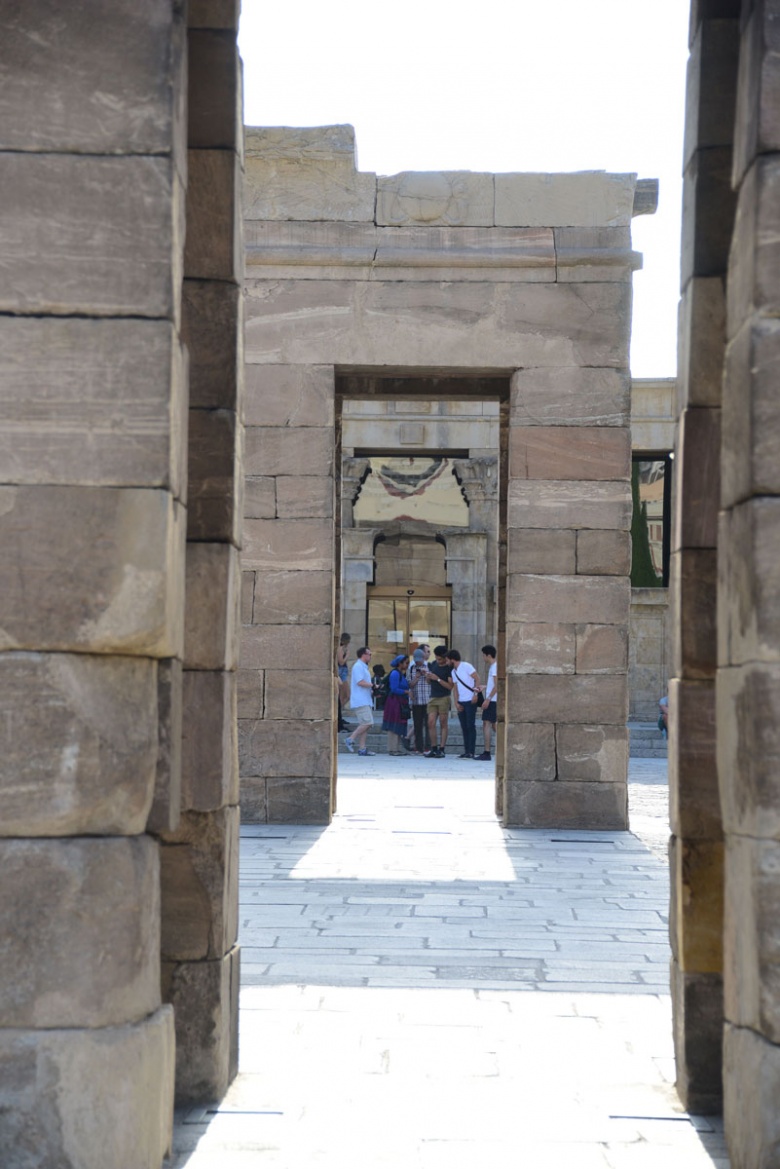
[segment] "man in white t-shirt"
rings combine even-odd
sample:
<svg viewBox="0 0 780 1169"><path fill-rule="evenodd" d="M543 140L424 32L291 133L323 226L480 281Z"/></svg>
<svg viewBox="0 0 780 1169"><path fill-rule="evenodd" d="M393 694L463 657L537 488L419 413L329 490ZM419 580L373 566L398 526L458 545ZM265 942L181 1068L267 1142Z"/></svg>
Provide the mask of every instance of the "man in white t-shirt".
<svg viewBox="0 0 780 1169"><path fill-rule="evenodd" d="M473 665L462 660L459 651L449 649L447 662L452 668L452 680L455 684L456 707L463 735L464 750L459 758L474 759L476 747L476 705L479 689L479 678Z"/></svg>
<svg viewBox="0 0 780 1169"><path fill-rule="evenodd" d="M357 721L358 725L355 731L345 739L345 746L352 753L357 746L359 756L368 756L376 754L366 749L365 740L368 730L373 724L373 684L368 664L371 657L370 647L364 646L357 650L357 658L352 668L350 686L350 706Z"/></svg>
<svg viewBox="0 0 780 1169"><path fill-rule="evenodd" d="M497 678L496 647L492 645L484 645L481 650L483 658L488 668L488 677L483 693L482 721L484 741L484 752L476 758L481 761L491 761L491 737L497 723Z"/></svg>

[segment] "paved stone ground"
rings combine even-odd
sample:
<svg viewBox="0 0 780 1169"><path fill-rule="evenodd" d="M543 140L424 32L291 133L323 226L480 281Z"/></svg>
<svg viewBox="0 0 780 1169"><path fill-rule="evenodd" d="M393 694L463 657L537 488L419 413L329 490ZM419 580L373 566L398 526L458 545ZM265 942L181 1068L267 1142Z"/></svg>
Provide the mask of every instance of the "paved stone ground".
<svg viewBox="0 0 780 1169"><path fill-rule="evenodd" d="M631 760L631 833L503 830L492 813L493 767L472 761L340 758L339 812L329 829L285 826L244 827L241 856L241 1073L219 1109L194 1109L176 1118L174 1169L440 1169L728 1169L720 1121L685 1115L674 1092L668 972L666 843L668 836L666 760Z"/></svg>

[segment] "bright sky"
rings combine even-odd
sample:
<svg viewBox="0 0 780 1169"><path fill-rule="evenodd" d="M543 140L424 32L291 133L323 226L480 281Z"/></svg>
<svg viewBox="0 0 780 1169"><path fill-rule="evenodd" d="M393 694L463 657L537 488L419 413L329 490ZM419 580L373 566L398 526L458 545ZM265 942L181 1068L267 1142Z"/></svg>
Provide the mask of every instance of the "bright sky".
<svg viewBox="0 0 780 1169"><path fill-rule="evenodd" d="M243 0L240 40L245 72L245 123L251 125L311 126L350 122L355 127L360 169L386 175L405 170L554 171L601 169L660 179L659 212L633 220L634 249L644 254L644 270L634 275L634 315L631 366L634 377L673 377L676 371L676 321L678 301L682 139L689 4L676 0L504 0L485 0L466 6L432 0L399 0L377 9L363 0L305 0L271 5L264 0Z"/></svg>

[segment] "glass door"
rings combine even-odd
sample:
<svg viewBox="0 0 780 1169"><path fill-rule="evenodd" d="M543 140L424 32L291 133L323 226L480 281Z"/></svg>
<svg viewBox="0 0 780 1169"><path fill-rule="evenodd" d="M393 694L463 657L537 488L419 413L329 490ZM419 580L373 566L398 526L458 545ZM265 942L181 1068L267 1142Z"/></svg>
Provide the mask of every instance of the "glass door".
<svg viewBox="0 0 780 1169"><path fill-rule="evenodd" d="M411 654L421 643L429 643L433 647L440 644L448 644L450 634L451 602L449 587L438 588L430 587L420 590L387 586L370 588L368 595L368 644L372 650L372 666L380 665L389 672L391 660L399 653Z"/></svg>

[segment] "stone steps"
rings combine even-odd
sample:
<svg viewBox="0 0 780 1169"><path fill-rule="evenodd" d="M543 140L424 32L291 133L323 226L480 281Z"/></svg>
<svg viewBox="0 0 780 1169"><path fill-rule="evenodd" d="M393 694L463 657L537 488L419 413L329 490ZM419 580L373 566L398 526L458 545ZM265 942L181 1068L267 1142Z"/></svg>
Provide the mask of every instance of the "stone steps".
<svg viewBox="0 0 780 1169"><path fill-rule="evenodd" d="M630 756L634 758L656 758L661 759L667 757L667 743L656 724L631 721L628 725L630 736ZM375 729L367 735L367 747L378 755L387 753L387 734L381 730L381 712L375 712ZM456 716L450 718L447 747L447 754L456 756L463 750L463 741L459 723ZM482 748L481 717L477 715L477 744L480 751ZM345 737L342 733L339 737L338 754L347 754L343 741ZM347 721L353 721L347 714Z"/></svg>

